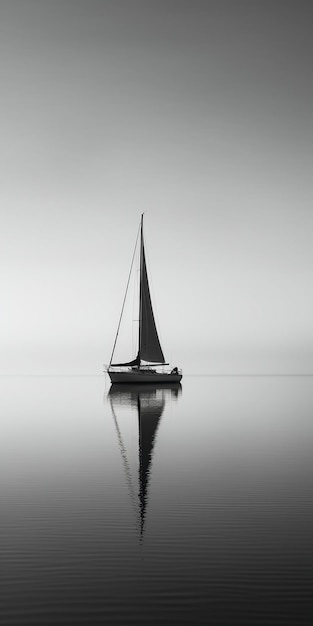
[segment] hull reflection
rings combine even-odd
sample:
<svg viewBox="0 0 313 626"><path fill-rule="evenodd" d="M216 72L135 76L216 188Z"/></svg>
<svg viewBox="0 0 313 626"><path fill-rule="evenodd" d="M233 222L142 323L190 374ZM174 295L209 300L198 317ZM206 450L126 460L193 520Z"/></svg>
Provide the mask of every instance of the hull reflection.
<svg viewBox="0 0 313 626"><path fill-rule="evenodd" d="M130 496L137 511L137 517L139 524L141 539L144 533L146 514L148 502L149 485L151 480L151 464L153 456L157 433L167 400L177 400L181 394L182 388L180 383L172 384L149 385L145 383L136 385L115 384L111 386L108 395L116 430L120 450L123 462L126 479ZM138 417L138 491L136 496L134 484L127 451L117 417L119 407L136 408Z"/></svg>

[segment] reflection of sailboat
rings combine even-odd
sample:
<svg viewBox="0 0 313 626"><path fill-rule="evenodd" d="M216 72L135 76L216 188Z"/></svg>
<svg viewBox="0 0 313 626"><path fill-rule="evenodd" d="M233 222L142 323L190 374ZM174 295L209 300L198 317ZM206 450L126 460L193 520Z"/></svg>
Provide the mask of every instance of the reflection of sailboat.
<svg viewBox="0 0 313 626"><path fill-rule="evenodd" d="M140 534L143 536L148 498L148 493L151 474L151 464L157 433L166 402L170 398L177 399L181 392L181 384L156 386L145 384L139 385L112 385L108 395L110 402L125 472L129 493L137 510L139 499L139 514ZM138 416L139 450L139 463L138 476L139 482L138 501L136 497L133 478L131 471L126 448L118 422L117 415L119 407L136 408Z"/></svg>
<svg viewBox="0 0 313 626"><path fill-rule="evenodd" d="M106 368L112 383L149 383L179 383L182 377L182 372L176 367L165 371L164 365L168 365L165 360L159 339L156 327L150 294L146 262L143 232L143 216L142 214L140 228L140 280L139 303L138 351L136 357L131 361L120 363L112 363L124 309L124 307L137 246L138 236L137 239L122 309L109 366ZM161 371L154 369L159 366L163 366Z"/></svg>

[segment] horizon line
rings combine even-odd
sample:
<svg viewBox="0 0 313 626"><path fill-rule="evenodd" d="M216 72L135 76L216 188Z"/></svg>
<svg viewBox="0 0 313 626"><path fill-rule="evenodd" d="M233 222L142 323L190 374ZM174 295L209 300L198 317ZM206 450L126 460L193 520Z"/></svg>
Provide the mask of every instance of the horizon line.
<svg viewBox="0 0 313 626"><path fill-rule="evenodd" d="M183 374L183 377L194 377L198 376L213 377L313 377L313 373L209 373L202 372L198 373L187 373ZM51 372L49 373L0 373L0 377L47 377L51 376L66 377L102 377L107 375L107 372L95 373L63 373Z"/></svg>

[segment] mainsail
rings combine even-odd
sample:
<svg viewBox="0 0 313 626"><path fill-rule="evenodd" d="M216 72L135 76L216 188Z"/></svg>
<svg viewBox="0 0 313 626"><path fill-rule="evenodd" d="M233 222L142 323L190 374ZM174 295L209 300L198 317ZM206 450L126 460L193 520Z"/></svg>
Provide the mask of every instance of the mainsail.
<svg viewBox="0 0 313 626"><path fill-rule="evenodd" d="M143 232L143 214L141 217L141 236L140 259L140 287L139 310L139 333L138 352L136 358L132 361L120 363L109 364L114 367L119 366L140 366L142 360L149 362L161 364L165 363L165 359L163 353L160 343L156 327L152 305L150 293L146 263L144 243Z"/></svg>
<svg viewBox="0 0 313 626"><path fill-rule="evenodd" d="M141 241L141 270L140 293L140 314L139 337L139 345L138 358L147 361L161 363L165 362L156 327L152 306L146 265L143 236L142 232Z"/></svg>

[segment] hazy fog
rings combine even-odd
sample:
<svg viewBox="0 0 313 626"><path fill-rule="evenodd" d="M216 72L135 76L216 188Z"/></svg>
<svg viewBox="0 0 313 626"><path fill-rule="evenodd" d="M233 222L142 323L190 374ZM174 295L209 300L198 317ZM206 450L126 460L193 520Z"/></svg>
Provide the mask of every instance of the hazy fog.
<svg viewBox="0 0 313 626"><path fill-rule="evenodd" d="M0 309L0 373L99 373L110 356L141 212L145 211L147 251L165 356L190 373L313 373L312 216L312 8L307 1L177 0L2 0L0 7L1 134L0 239L1 304Z"/></svg>

